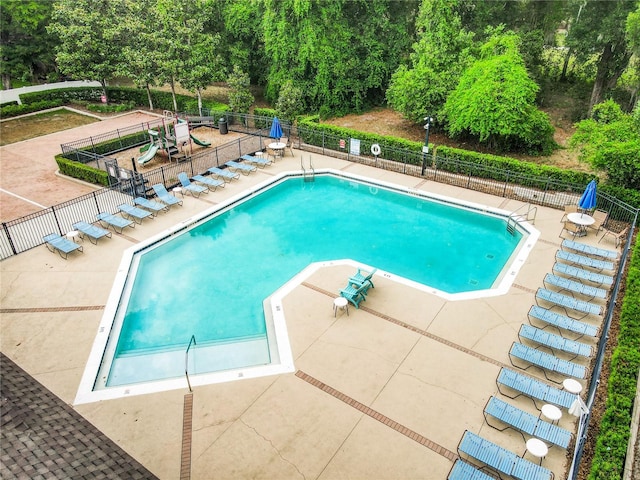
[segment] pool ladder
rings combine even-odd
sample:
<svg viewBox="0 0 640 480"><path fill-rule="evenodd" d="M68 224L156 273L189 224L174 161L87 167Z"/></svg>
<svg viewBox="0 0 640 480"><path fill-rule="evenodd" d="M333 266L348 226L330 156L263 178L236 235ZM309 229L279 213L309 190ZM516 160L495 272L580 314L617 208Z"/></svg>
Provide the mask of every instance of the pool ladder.
<svg viewBox="0 0 640 480"><path fill-rule="evenodd" d="M192 392L192 388L190 382L188 371L188 359L189 351L192 345L196 345L196 340L195 335L192 335L187 348L186 347L185 356L185 374L188 386L190 392Z"/></svg>
<svg viewBox="0 0 640 480"><path fill-rule="evenodd" d="M303 157L301 155L301 168L303 172L303 178L304 182L314 182L315 180L315 170L313 165L311 156L309 156L309 170L306 169L304 165Z"/></svg>
<svg viewBox="0 0 640 480"><path fill-rule="evenodd" d="M528 203L523 205L511 213L508 218L506 229L511 235L515 235L517 225L523 221L529 221L534 225L537 212L537 207ZM526 206L526 213L519 212L524 209Z"/></svg>

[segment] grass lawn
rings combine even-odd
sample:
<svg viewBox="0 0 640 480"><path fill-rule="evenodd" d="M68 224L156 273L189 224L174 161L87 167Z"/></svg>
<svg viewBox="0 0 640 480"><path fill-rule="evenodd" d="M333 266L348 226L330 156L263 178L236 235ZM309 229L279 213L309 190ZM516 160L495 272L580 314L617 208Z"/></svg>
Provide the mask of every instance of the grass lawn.
<svg viewBox="0 0 640 480"><path fill-rule="evenodd" d="M0 146L9 144L68 129L100 121L98 119L72 112L65 109L60 109L54 111L21 117L0 122Z"/></svg>

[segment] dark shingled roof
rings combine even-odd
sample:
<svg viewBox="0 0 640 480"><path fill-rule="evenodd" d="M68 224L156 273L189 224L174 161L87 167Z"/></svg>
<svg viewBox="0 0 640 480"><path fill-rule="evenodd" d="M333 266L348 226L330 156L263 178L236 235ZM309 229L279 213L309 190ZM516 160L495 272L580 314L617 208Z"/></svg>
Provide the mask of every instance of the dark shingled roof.
<svg viewBox="0 0 640 480"><path fill-rule="evenodd" d="M12 479L155 479L155 476L94 426L4 355L0 352L0 395L1 399L0 448L0 476L3 480Z"/></svg>

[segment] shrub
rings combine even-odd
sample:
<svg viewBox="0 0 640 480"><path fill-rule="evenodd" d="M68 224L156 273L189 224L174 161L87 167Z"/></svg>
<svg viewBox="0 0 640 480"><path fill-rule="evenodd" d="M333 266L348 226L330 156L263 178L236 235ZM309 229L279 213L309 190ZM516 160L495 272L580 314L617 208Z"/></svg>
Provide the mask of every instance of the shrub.
<svg viewBox="0 0 640 480"><path fill-rule="evenodd" d="M107 186L109 185L108 175L105 171L94 168L76 161L66 159L61 155L57 155L56 159L60 172L65 175L91 183Z"/></svg>
<svg viewBox="0 0 640 480"><path fill-rule="evenodd" d="M42 100L34 103L18 105L19 104L3 106L0 110L0 116L3 118L8 118L39 111L62 106L63 102L60 100Z"/></svg>

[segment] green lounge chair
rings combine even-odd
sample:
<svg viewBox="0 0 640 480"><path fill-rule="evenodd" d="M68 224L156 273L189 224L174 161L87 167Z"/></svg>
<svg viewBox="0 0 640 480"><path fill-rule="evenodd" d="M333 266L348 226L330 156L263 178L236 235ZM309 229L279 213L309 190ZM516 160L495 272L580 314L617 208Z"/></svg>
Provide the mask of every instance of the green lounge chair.
<svg viewBox="0 0 640 480"><path fill-rule="evenodd" d="M340 290L340 296L345 298L357 308L359 308L360 303L365 300L366 294L370 286L369 282L359 286L358 285L349 283L344 289Z"/></svg>
<svg viewBox="0 0 640 480"><path fill-rule="evenodd" d="M43 237L46 247L52 252L58 252L62 258L67 259L69 253L77 250L83 253L83 247L72 241L59 235L59 234L52 233Z"/></svg>
<svg viewBox="0 0 640 480"><path fill-rule="evenodd" d="M113 235L111 232L102 228L84 221L73 223L72 227L79 232L80 238L88 237L91 243L97 244L97 242L100 238L105 237L109 238Z"/></svg>
<svg viewBox="0 0 640 480"><path fill-rule="evenodd" d="M373 283L371 279L376 272L378 268L375 268L370 272L365 271L359 268L358 267L356 274L349 278L349 283L358 285L362 285L368 282L371 288L375 288Z"/></svg>

